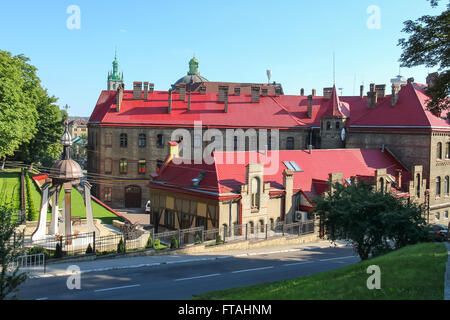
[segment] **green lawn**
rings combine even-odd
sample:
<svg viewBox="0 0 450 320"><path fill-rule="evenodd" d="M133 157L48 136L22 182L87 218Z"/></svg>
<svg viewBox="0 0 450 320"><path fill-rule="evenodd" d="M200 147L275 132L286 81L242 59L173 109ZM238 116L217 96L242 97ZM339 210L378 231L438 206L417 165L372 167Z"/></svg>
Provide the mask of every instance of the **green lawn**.
<svg viewBox="0 0 450 320"><path fill-rule="evenodd" d="M20 169L6 169L0 172L0 197L1 201L5 200L10 201L12 200L14 207L18 210L20 210Z"/></svg>
<svg viewBox="0 0 450 320"><path fill-rule="evenodd" d="M443 300L445 265L448 259L445 244L425 243L405 247L385 255L336 270L293 279L246 287L217 291L196 296L195 299L207 300L212 299L240 300L244 299L257 300L277 299L282 300L342 300L365 299L392 300L404 299L423 300ZM369 265L379 265L381 272L381 289L368 290L366 284L367 280L370 275L366 272Z"/></svg>

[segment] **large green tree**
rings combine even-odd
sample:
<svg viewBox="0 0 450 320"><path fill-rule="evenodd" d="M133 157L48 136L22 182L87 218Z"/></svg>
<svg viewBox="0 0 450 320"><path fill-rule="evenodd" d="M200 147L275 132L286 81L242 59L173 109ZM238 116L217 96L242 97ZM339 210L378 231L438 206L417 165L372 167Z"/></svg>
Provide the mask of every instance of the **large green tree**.
<svg viewBox="0 0 450 320"><path fill-rule="evenodd" d="M433 112L440 113L446 110L450 112L450 101L448 97L450 93L450 1L447 5L447 9L437 16L424 15L415 21L409 20L405 22L403 32L410 34L409 39L401 38L398 44L402 47L403 51L400 60L402 67L412 67L422 65L431 68L438 67L439 73L432 87L427 88L426 93L431 98L426 107ZM438 6L439 0L429 0L433 7Z"/></svg>
<svg viewBox="0 0 450 320"><path fill-rule="evenodd" d="M4 159L8 156L13 154L22 143L30 141L36 132L36 121L38 117L36 106L41 88L39 79L36 75L36 68L26 62L30 60L22 55L13 56L8 52L0 50L0 159Z"/></svg>
<svg viewBox="0 0 450 320"><path fill-rule="evenodd" d="M356 253L364 260L392 249L392 247L399 248L403 246L425 240L427 235L422 206L404 199L395 197L389 193L374 190L373 186L361 180L346 186L339 183L333 184L330 189L323 197L314 199L315 205L314 211L320 219L321 232L331 241L340 240L350 241Z"/></svg>

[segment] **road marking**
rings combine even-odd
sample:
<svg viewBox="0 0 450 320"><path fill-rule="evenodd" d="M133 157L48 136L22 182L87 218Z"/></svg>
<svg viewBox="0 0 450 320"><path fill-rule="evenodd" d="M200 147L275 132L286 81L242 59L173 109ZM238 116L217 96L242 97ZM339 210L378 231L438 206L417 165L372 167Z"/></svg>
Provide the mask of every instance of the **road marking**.
<svg viewBox="0 0 450 320"><path fill-rule="evenodd" d="M253 271L262 270L274 268L274 266L270 266L266 267L258 268L249 269L234 271L231 273L239 273Z"/></svg>
<svg viewBox="0 0 450 320"><path fill-rule="evenodd" d="M34 300L48 300L48 297L44 297L42 298L38 298Z"/></svg>
<svg viewBox="0 0 450 320"><path fill-rule="evenodd" d="M290 266L299 265L306 264L314 262L315 261L308 261L304 262L300 262L294 263L285 264L282 266Z"/></svg>
<svg viewBox="0 0 450 320"><path fill-rule="evenodd" d="M180 281L196 279L210 277L221 275L218 273L215 274L211 274L207 275L199 276L184 278L174 279L174 281Z"/></svg>
<svg viewBox="0 0 450 320"><path fill-rule="evenodd" d="M347 256L343 257L339 257L335 258L324 259L318 260L321 261L328 261L335 260L344 259L353 258L357 258L357 256Z"/></svg>
<svg viewBox="0 0 450 320"><path fill-rule="evenodd" d="M94 290L94 292L98 292L114 290L121 289L129 288L134 287L138 287L141 285L139 284L135 284L137 285L133 285L117 287L102 289Z"/></svg>

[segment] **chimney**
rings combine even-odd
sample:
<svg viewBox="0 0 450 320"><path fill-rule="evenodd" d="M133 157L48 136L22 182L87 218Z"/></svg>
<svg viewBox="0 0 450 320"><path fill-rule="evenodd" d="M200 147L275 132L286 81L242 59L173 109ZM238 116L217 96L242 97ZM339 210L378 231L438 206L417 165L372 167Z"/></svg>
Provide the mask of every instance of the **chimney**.
<svg viewBox="0 0 450 320"><path fill-rule="evenodd" d="M283 186L285 190L285 217L291 213L292 209L293 196L294 178L294 171L286 169L283 172Z"/></svg>
<svg viewBox="0 0 450 320"><path fill-rule="evenodd" d="M263 95L264 97L268 95L268 89L267 88L263 88L261 89L262 93L262 97Z"/></svg>
<svg viewBox="0 0 450 320"><path fill-rule="evenodd" d="M436 72L429 74L426 78L426 83L428 87L429 88L433 87L434 84L437 77L438 77L438 73Z"/></svg>
<svg viewBox="0 0 450 320"><path fill-rule="evenodd" d="M329 182L331 185L331 191L333 194L335 190L333 186L335 183L339 183L342 184L343 182L343 173L341 172L337 172L335 173L330 173L329 176Z"/></svg>
<svg viewBox="0 0 450 320"><path fill-rule="evenodd" d="M376 106L377 102L377 93L375 90L375 84L370 84L370 90L367 94L367 105L369 108L372 107Z"/></svg>
<svg viewBox="0 0 450 320"><path fill-rule="evenodd" d="M148 98L148 82L144 82L144 99L147 100Z"/></svg>
<svg viewBox="0 0 450 320"><path fill-rule="evenodd" d="M316 96L316 89L312 89L312 96Z"/></svg>
<svg viewBox="0 0 450 320"><path fill-rule="evenodd" d="M206 94L206 86L202 85L201 87L200 85L199 92L201 94Z"/></svg>
<svg viewBox="0 0 450 320"><path fill-rule="evenodd" d="M301 96L304 96L304 88L301 88L300 93Z"/></svg>
<svg viewBox="0 0 450 320"><path fill-rule="evenodd" d="M149 93L152 94L153 94L154 90L154 84L153 83L149 83Z"/></svg>
<svg viewBox="0 0 450 320"><path fill-rule="evenodd" d="M402 170L400 169L398 169L396 170L397 174L397 186L400 190L402 187Z"/></svg>
<svg viewBox="0 0 450 320"><path fill-rule="evenodd" d="M221 102L225 102L226 98L228 95L228 91L229 87L227 86L220 85L218 89L218 101Z"/></svg>
<svg viewBox="0 0 450 320"><path fill-rule="evenodd" d="M314 96L310 95L308 97L308 107L307 112L308 118L312 118L312 111L313 97Z"/></svg>
<svg viewBox="0 0 450 320"><path fill-rule="evenodd" d="M133 98L136 99L141 99L142 97L142 82L133 82Z"/></svg>
<svg viewBox="0 0 450 320"><path fill-rule="evenodd" d="M413 83L414 82L414 78L412 77L411 77L407 79L407 84Z"/></svg>
<svg viewBox="0 0 450 320"><path fill-rule="evenodd" d="M312 150L313 146L310 144L308 145L309 153L310 154L312 154Z"/></svg>
<svg viewBox="0 0 450 320"><path fill-rule="evenodd" d="M364 85L361 85L360 88L360 98L363 99L364 97Z"/></svg>
<svg viewBox="0 0 450 320"><path fill-rule="evenodd" d="M332 94L333 90L333 88L324 88L323 91L323 95L324 99L331 99Z"/></svg>
<svg viewBox="0 0 450 320"><path fill-rule="evenodd" d="M172 89L169 89L168 94L168 112L170 115L172 108Z"/></svg>
<svg viewBox="0 0 450 320"><path fill-rule="evenodd" d="M281 95L281 88L279 87L275 87L275 96L277 97Z"/></svg>
<svg viewBox="0 0 450 320"><path fill-rule="evenodd" d="M228 111L228 86L227 89L227 95L226 93L224 102L225 103L224 108L224 112L227 113Z"/></svg>
<svg viewBox="0 0 450 320"><path fill-rule="evenodd" d="M186 92L186 84L184 83L180 83L179 86L179 96L180 100L184 101L185 100Z"/></svg>
<svg viewBox="0 0 450 320"><path fill-rule="evenodd" d="M124 84L122 83L120 84L119 85L117 90L116 101L116 111L119 112L121 107L124 93Z"/></svg>
<svg viewBox="0 0 450 320"><path fill-rule="evenodd" d="M235 87L234 90L234 95L239 96L240 96L240 87Z"/></svg>
<svg viewBox="0 0 450 320"><path fill-rule="evenodd" d="M191 103L191 91L188 91L188 103L187 110L190 111Z"/></svg>
<svg viewBox="0 0 450 320"><path fill-rule="evenodd" d="M385 97L385 93L386 85L382 84L384 85L377 85L375 86L375 90L377 94L377 98L380 98L381 99Z"/></svg>
<svg viewBox="0 0 450 320"><path fill-rule="evenodd" d="M179 90L180 84L176 84L175 87L175 93L179 94Z"/></svg>
<svg viewBox="0 0 450 320"><path fill-rule="evenodd" d="M252 86L251 89L251 102L254 103L259 103L260 99L260 87L258 86Z"/></svg>
<svg viewBox="0 0 450 320"><path fill-rule="evenodd" d="M399 90L399 85L394 83L392 85L391 105L393 106L397 103L399 96L398 98Z"/></svg>

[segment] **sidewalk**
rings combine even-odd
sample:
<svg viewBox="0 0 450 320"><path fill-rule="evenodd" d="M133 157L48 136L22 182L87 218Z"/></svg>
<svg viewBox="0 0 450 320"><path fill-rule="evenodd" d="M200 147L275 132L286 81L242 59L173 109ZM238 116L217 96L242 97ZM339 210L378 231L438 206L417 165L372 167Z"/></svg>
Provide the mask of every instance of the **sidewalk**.
<svg viewBox="0 0 450 320"><path fill-rule="evenodd" d="M212 253L197 255L193 254L189 255L180 254L154 255L131 257L121 256L108 259L99 259L90 261L70 262L58 264L50 264L46 266L46 272L37 272L29 277L36 278L60 276L66 276L72 273L67 271L68 266L76 266L80 268L81 273L97 272L122 269L158 266L158 265L204 261L247 256L264 255L287 252L291 252L305 250L311 250L319 248L327 248L333 245L328 241L321 241L315 243L290 245L286 246L269 247L245 250L238 250L226 251L218 253ZM345 247L346 243L340 243L337 247Z"/></svg>
<svg viewBox="0 0 450 320"><path fill-rule="evenodd" d="M448 260L446 266L445 280L444 295L444 300L450 300L450 242L446 242L446 244L448 252Z"/></svg>

